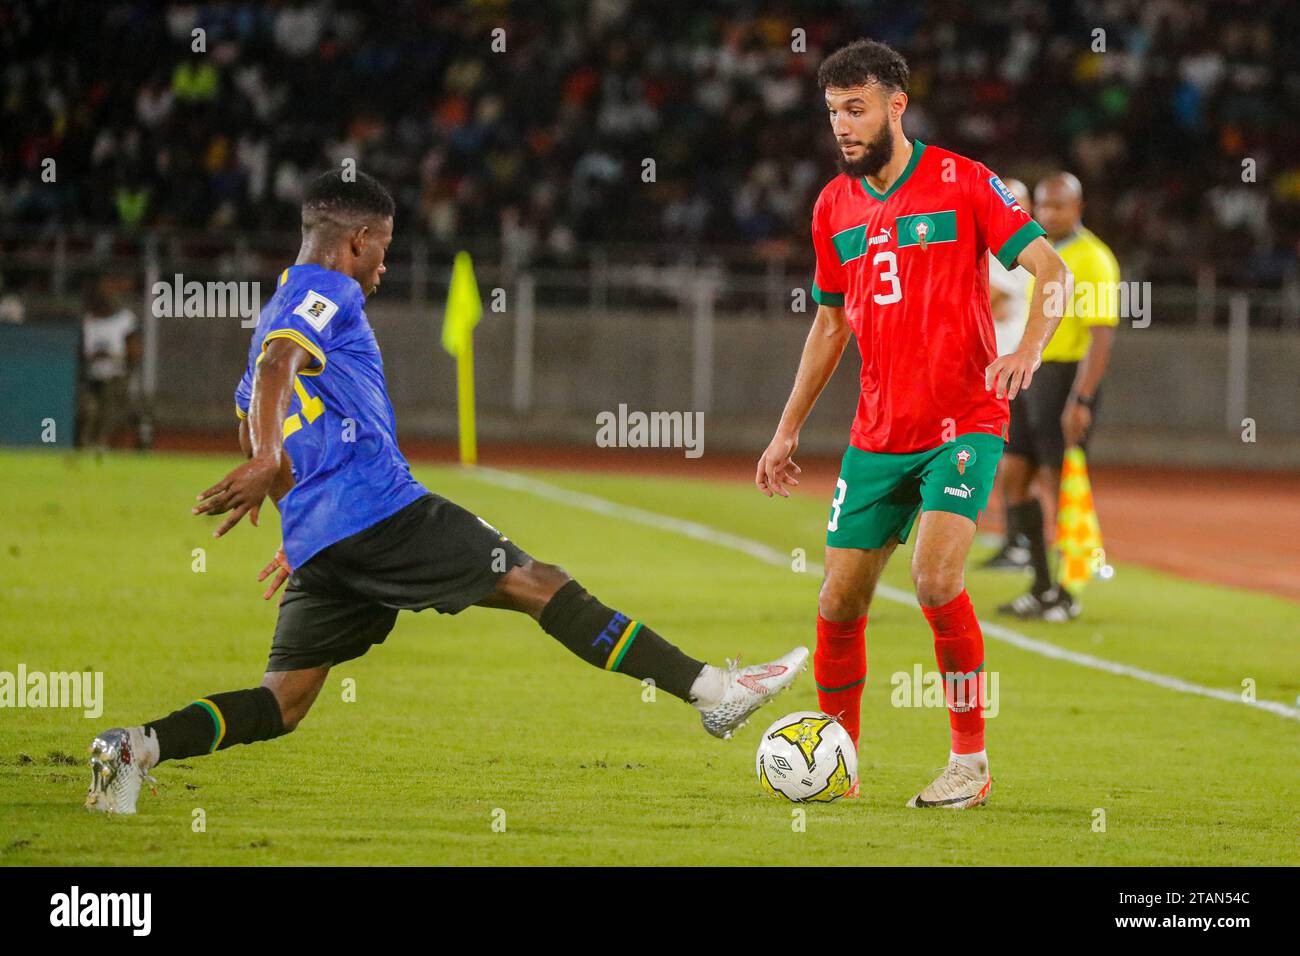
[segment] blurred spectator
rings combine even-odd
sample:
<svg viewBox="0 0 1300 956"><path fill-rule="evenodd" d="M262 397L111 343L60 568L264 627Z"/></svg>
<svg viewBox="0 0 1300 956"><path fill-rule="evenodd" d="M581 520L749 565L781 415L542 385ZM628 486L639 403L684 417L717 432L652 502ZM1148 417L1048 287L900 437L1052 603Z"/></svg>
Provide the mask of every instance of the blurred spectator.
<svg viewBox="0 0 1300 956"><path fill-rule="evenodd" d="M271 5L221 2L85 4L66 0L19 1L0 7L3 96L0 103L0 215L33 221L192 229L295 229L303 178L346 157L385 179L397 199L399 226L439 241L505 240L513 257L562 258L579 243L628 241L807 253L808 215L817 191L834 172L832 146L813 75L822 56L863 34L893 43L909 58L913 75L907 130L1031 182L1046 168L1077 167L1089 198L1089 219L1123 257L1134 252L1180 262L1186 275L1203 259L1232 257L1245 278L1293 254L1300 240L1300 189L1300 138L1300 6L1287 0L1010 0L1006 3L726 0L700 5L671 0L569 0L565 3L392 0L378 7L348 0L295 0ZM45 156L61 164L58 185L38 184ZM206 51L192 51L192 30L205 30ZM505 28L506 50L492 48L495 28ZM647 158L655 160L654 180L643 179ZM1242 179L1246 159L1257 178Z"/></svg>
<svg viewBox="0 0 1300 956"><path fill-rule="evenodd" d="M79 398L79 445L103 450L107 448L126 422L130 409L129 378L141 359L141 342L135 314L131 310L118 306L103 280L95 280L88 285L84 305L85 313L82 324L82 345L83 353L81 394Z"/></svg>
<svg viewBox="0 0 1300 956"><path fill-rule="evenodd" d="M23 298L10 282L6 281L4 276L0 274L0 323L21 324L26 320L26 310Z"/></svg>

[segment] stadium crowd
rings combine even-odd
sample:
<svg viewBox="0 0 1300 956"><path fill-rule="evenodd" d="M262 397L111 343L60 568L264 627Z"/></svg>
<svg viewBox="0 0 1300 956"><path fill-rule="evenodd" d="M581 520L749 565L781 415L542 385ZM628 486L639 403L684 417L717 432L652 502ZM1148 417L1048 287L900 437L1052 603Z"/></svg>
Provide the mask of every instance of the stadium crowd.
<svg viewBox="0 0 1300 956"><path fill-rule="evenodd" d="M1137 249L1187 275L1204 256L1261 283L1296 267L1300 228L1300 9L1286 2L1237 3L1202 0L1072 0L1058 3L854 2L798 5L735 0L694 5L660 0L552 0L539 4L496 2L279 3L22 0L1 6L0 220L25 223L211 230L294 229L303 184L315 171L350 157L393 187L403 228L417 227L433 241L500 238L533 259L563 259L583 243L652 240L707 247L731 244L784 255L805 250L811 201L833 172L832 144L814 77L822 55L863 34L895 44L912 63L908 130L1032 183L1051 168L1070 167L1084 182L1089 222L1121 255ZM58 164L53 184L41 179L48 158ZM646 158L654 160L654 184L643 182Z"/></svg>

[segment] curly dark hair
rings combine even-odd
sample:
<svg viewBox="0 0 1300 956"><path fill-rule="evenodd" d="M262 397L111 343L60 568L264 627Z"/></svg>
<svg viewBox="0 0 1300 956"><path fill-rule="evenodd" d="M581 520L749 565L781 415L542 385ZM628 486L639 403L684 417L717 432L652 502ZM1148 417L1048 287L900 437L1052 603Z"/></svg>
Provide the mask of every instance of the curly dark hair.
<svg viewBox="0 0 1300 956"><path fill-rule="evenodd" d="M896 50L884 43L867 39L859 39L835 51L822 62L818 70L817 81L820 88L851 88L869 84L873 80L880 83L886 90L907 92L910 74L906 61Z"/></svg>
<svg viewBox="0 0 1300 956"><path fill-rule="evenodd" d="M319 176L306 189L302 204L303 227L309 227L320 221L344 218L392 218L395 208L394 200L388 191L377 179L359 170L355 171L352 178L345 178L341 169L333 169Z"/></svg>

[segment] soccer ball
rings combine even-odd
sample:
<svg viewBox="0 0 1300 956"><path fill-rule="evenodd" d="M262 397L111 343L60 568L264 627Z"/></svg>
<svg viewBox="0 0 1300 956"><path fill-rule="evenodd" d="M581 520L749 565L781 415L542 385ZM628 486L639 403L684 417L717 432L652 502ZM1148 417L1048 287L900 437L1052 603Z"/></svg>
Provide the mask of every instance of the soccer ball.
<svg viewBox="0 0 1300 956"><path fill-rule="evenodd" d="M777 720L762 735L756 757L757 774L763 789L772 796L798 802L831 802L847 793L857 778L857 750L846 730L832 717L815 711L797 711Z"/></svg>

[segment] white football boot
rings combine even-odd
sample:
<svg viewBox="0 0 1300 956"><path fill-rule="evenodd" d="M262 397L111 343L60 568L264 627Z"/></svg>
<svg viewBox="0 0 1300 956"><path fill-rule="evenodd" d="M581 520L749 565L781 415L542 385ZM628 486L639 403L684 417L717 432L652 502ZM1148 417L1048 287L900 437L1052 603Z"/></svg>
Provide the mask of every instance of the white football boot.
<svg viewBox="0 0 1300 956"><path fill-rule="evenodd" d="M143 726L126 728L114 728L98 734L89 745L92 779L85 803L86 808L108 813L134 814L142 784L148 781L152 790L157 781L147 772L153 766L148 756L150 751Z"/></svg>
<svg viewBox="0 0 1300 956"><path fill-rule="evenodd" d="M935 808L964 809L986 804L991 788L991 779L986 762L981 771L960 760L955 756L950 756L949 763L940 776L905 804L910 808Z"/></svg>
<svg viewBox="0 0 1300 956"><path fill-rule="evenodd" d="M723 676L724 688L719 702L711 708L701 710L701 718L705 730L717 738L728 739L747 722L751 714L793 684L799 673L807 668L809 653L808 648L798 647L773 662L741 668L738 661L728 661L728 667Z"/></svg>

